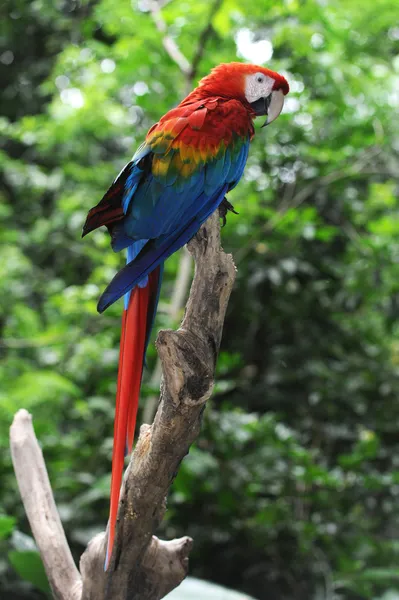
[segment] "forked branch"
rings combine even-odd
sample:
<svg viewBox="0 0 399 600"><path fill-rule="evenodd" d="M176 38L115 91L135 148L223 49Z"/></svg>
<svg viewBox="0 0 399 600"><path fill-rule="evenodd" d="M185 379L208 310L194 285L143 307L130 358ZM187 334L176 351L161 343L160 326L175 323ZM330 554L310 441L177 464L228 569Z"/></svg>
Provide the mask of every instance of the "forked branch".
<svg viewBox="0 0 399 600"><path fill-rule="evenodd" d="M14 466L23 503L36 541L40 551L55 598L62 600L160 600L186 577L192 540L187 537L167 542L160 540L154 535L165 513L167 494L182 460L200 431L201 416L206 401L212 393L216 362L227 304L235 278L235 268L231 255L226 255L220 247L220 228L217 212L206 223L187 247L195 259L195 273L183 322L177 331L168 330L159 332L156 344L162 364L163 375L159 405L153 424L141 426L140 436L126 472L119 507L115 545L108 572L103 571L107 533L99 534L89 544L80 561L80 574L74 566L54 501L43 458L32 428L31 419L26 411L18 411L11 429L11 447Z"/></svg>

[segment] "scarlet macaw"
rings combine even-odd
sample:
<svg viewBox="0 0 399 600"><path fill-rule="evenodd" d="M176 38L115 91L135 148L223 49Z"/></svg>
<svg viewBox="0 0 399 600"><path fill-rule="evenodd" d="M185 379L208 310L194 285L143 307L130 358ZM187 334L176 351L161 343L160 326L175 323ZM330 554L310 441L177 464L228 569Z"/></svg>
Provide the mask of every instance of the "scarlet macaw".
<svg viewBox="0 0 399 600"><path fill-rule="evenodd" d="M232 62L215 67L182 102L159 120L149 131L144 142L117 177L98 205L89 211L82 236L105 224L111 236L111 244L114 252L127 248L127 264L112 280L100 298L98 308L100 313L124 295L124 300L115 416L109 527L106 569L112 553L125 451L131 452L133 441L145 352L156 312L165 259L189 241L209 216L221 205L224 213L232 208L225 198L225 194L235 187L242 175L247 160L249 144L254 135L253 119L257 116L267 115L266 125L276 119L281 111L289 86L285 78L277 73L259 66Z"/></svg>

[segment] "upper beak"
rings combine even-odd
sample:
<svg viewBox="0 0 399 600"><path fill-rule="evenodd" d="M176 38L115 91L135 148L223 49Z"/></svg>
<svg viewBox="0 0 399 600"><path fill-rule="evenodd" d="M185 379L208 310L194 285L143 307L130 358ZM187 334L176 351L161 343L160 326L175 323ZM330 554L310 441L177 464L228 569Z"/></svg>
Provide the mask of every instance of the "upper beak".
<svg viewBox="0 0 399 600"><path fill-rule="evenodd" d="M284 103L284 95L282 90L276 90L271 93L271 98L270 105L268 111L268 117L264 125L264 126L269 124L277 118L280 114L282 110Z"/></svg>
<svg viewBox="0 0 399 600"><path fill-rule="evenodd" d="M268 97L264 98L260 98L256 101L250 104L258 116L267 115L267 119L262 127L263 127L269 124L277 118L281 112L284 104L284 93L280 90L274 90Z"/></svg>

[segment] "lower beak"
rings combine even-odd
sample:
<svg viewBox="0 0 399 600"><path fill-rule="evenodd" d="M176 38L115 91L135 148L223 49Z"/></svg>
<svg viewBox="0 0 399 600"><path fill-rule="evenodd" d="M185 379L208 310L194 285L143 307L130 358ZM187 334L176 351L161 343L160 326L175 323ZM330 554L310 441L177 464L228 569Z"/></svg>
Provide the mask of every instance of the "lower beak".
<svg viewBox="0 0 399 600"><path fill-rule="evenodd" d="M284 93L280 90L274 90L268 97L264 98L260 98L251 104L251 105L257 116L267 115L267 119L262 127L268 125L278 117L282 110L284 103Z"/></svg>

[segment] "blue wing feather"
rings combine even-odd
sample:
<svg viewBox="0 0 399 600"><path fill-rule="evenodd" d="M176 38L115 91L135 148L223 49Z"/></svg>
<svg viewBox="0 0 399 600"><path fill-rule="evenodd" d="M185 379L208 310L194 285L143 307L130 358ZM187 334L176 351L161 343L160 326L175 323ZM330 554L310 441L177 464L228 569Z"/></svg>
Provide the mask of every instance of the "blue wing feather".
<svg viewBox="0 0 399 600"><path fill-rule="evenodd" d="M122 205L123 210L126 215L130 202L140 182L143 172L136 164L132 170L131 174L128 177L125 184L125 191L123 196Z"/></svg>
<svg viewBox="0 0 399 600"><path fill-rule="evenodd" d="M225 160L225 153L223 156L217 159L206 165L205 170L206 174L205 179L205 186L204 188L206 193L211 193L220 182L224 180L223 176Z"/></svg>
<svg viewBox="0 0 399 600"><path fill-rule="evenodd" d="M230 168L226 179L229 183L229 190L233 189L237 184L241 178L243 173L248 156L249 146L249 140L247 144L243 144L241 149L236 159L232 160Z"/></svg>
<svg viewBox="0 0 399 600"><path fill-rule="evenodd" d="M169 256L189 241L198 230L201 225L218 206L223 199L228 187L227 183L210 198L203 193L199 199L201 204L201 209L196 216L182 226L176 231L160 238L151 240L146 243L141 251L136 257L134 261L130 262L120 271L116 275L110 283L101 297L98 304L97 308L100 313L142 281L143 277L145 277Z"/></svg>

